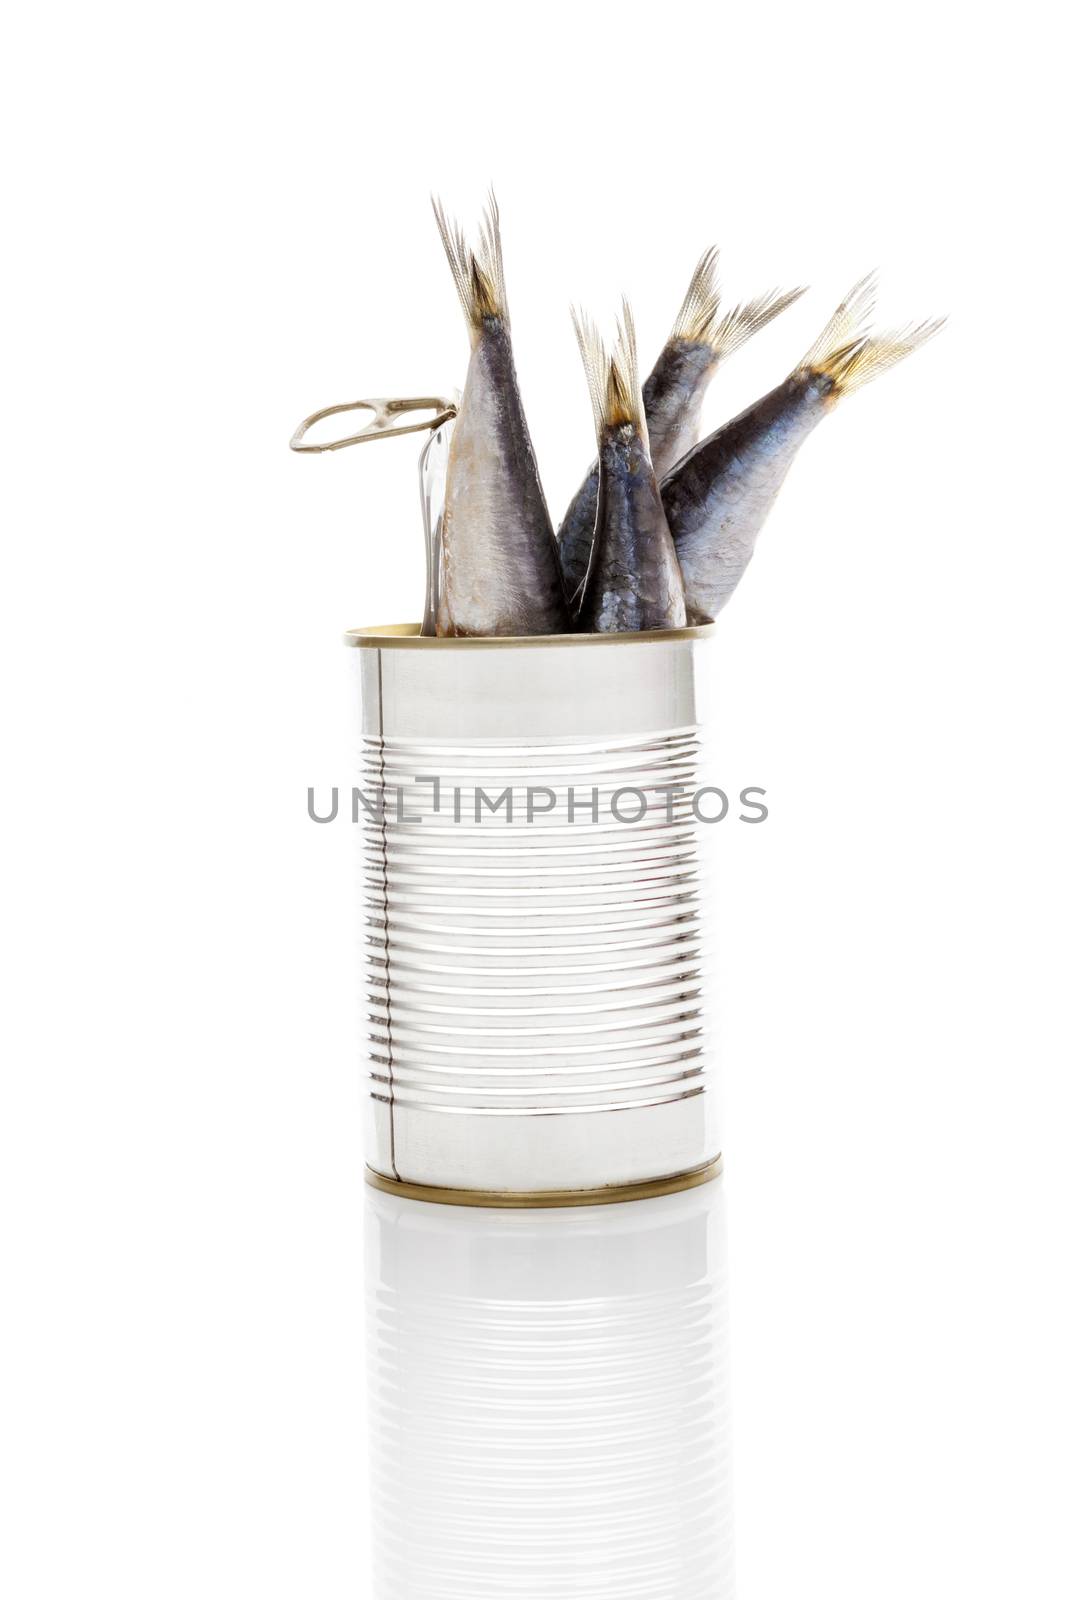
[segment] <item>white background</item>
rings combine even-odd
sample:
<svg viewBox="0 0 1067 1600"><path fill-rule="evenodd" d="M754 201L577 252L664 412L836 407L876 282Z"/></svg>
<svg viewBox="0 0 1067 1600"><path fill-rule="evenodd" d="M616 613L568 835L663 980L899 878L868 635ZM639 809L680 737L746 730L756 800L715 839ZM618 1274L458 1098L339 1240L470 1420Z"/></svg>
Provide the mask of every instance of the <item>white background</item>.
<svg viewBox="0 0 1067 1600"><path fill-rule="evenodd" d="M803 451L710 654L720 781L769 789L768 825L718 830L716 1015L727 1086L739 1594L752 1600L1065 1594L1063 914L1063 280L1057 68L1045 6L791 6L206 5L21 7L5 47L4 579L5 770L3 1220L3 1591L12 1597L331 1599L367 1593L359 1212L362 1204L354 830L309 824L305 787L344 782L353 727L339 634L349 624L416 617L421 586L413 440L307 459L285 449L299 417L329 402L460 384L466 338L429 209L431 190L472 218L490 180L500 196L519 370L547 493L558 516L590 454L593 426L566 308L573 297L605 316L626 289L650 361L701 248L719 242L728 294L803 281L811 294L724 370L708 400L710 426L780 379L853 279L879 265L886 320L949 312L942 339L839 410Z"/></svg>

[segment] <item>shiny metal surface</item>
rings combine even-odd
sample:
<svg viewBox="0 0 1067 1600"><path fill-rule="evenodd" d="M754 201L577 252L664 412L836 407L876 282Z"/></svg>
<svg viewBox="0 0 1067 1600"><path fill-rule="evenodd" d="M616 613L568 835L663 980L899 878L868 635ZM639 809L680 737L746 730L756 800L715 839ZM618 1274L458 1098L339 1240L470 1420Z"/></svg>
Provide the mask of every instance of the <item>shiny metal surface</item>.
<svg viewBox="0 0 1067 1600"><path fill-rule="evenodd" d="M713 637L715 629L714 623L643 632L639 634L593 634L589 633L511 636L440 636L427 639L422 634L419 624L409 622L367 626L347 630L343 637L345 644L353 648L372 649L405 649L451 651L471 653L500 650L542 650L548 647L599 650L614 646L626 648L642 646L653 648L668 640L693 640Z"/></svg>
<svg viewBox="0 0 1067 1600"><path fill-rule="evenodd" d="M718 1130L702 1027L701 858L706 828L692 816L691 799L701 780L701 745L694 662L698 639L606 638L603 648L553 639L543 647L468 651L363 647L351 657L361 679L364 794L386 797L378 820L363 816L369 1083L368 1166L397 1181L462 1189L542 1191L638 1183L686 1172L719 1155ZM479 791L493 799L510 792L512 811L488 811Z"/></svg>
<svg viewBox="0 0 1067 1600"><path fill-rule="evenodd" d="M731 1600L733 1580L724 1195L721 1183L691 1193L594 1211L520 1212L457 1211L368 1192L366 1266L375 1600Z"/></svg>
<svg viewBox="0 0 1067 1600"><path fill-rule="evenodd" d="M376 398L332 405L312 413L298 425L290 440L290 449L298 453L326 453L377 439L436 429L456 415L456 404L451 400L433 396L399 398ZM305 436L314 425L330 417L366 409L372 413L370 420L352 435L322 442L309 442ZM419 412L430 413L416 421L404 420Z"/></svg>
<svg viewBox="0 0 1067 1600"><path fill-rule="evenodd" d="M486 1207L497 1209L525 1209L570 1208L643 1200L693 1189L720 1177L723 1159L719 1157L687 1172L642 1182L601 1186L597 1188L552 1190L544 1189L530 1191L514 1190L459 1189L405 1182L387 1177L366 1167L366 1179L371 1186L384 1192L437 1204Z"/></svg>

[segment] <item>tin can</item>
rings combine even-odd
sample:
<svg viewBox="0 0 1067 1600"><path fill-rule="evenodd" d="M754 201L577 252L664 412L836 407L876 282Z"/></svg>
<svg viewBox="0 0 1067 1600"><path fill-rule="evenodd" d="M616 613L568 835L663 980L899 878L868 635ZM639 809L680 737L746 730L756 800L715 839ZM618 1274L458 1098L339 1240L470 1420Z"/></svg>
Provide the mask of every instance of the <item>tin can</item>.
<svg viewBox="0 0 1067 1600"><path fill-rule="evenodd" d="M367 1346L375 1600L504 1600L508 1598L726 1600L734 1594L727 1317L726 1241L723 1185L622 1207L572 1212L461 1211L373 1193L366 1215Z"/></svg>
<svg viewBox="0 0 1067 1600"><path fill-rule="evenodd" d="M704 1048L702 922L701 724L695 663L711 627L638 634L459 640L420 636L414 625L350 631L361 696L362 779L356 804L362 810L369 1078L366 1157L370 1182L417 1197L456 1203L508 1206L570 1205L649 1196L702 1183L718 1171L720 1150L714 1079Z"/></svg>

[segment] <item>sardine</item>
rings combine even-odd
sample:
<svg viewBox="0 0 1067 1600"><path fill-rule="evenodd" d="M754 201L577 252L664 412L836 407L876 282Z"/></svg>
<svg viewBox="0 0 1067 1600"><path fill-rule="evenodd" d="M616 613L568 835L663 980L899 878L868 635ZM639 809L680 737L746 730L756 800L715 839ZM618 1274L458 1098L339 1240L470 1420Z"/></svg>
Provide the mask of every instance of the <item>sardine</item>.
<svg viewBox="0 0 1067 1600"><path fill-rule="evenodd" d="M446 218L439 202L434 202L435 215L470 332L471 356L450 447L441 537L441 566L437 634L451 636L532 635L565 632L570 625L558 548L544 496L515 373L502 260L498 208L491 195L476 250L469 247L461 230Z"/></svg>
<svg viewBox="0 0 1067 1600"><path fill-rule="evenodd" d="M941 318L880 335L868 332L868 321L874 306L875 284L872 274L855 285L794 371L778 386L688 452L661 484L663 503L673 535L684 581L688 622L697 625L716 618L734 591L752 556L754 545L789 468L804 440L844 394L849 394L928 341L944 324Z"/></svg>
<svg viewBox="0 0 1067 1600"><path fill-rule="evenodd" d="M627 632L685 626L685 603L681 574L654 473L638 375L635 335L631 309L625 301L614 354L609 356L600 335L585 317L572 313L593 402L598 444L599 487L592 558L577 621L580 630L590 632Z"/></svg>
<svg viewBox="0 0 1067 1600"><path fill-rule="evenodd" d="M720 315L721 299L717 282L718 250L712 247L699 259L669 338L642 388L652 464L660 481L672 467L699 439L701 409L708 384L719 363L794 302L805 290L774 291ZM558 530L567 598L577 603L589 564L597 508L598 462L593 461Z"/></svg>

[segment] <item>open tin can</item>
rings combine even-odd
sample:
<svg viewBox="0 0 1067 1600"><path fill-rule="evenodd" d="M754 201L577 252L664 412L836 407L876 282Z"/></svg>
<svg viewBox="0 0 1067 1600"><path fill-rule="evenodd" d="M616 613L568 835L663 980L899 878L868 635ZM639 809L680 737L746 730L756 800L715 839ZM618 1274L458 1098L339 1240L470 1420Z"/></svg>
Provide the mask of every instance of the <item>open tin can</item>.
<svg viewBox="0 0 1067 1600"><path fill-rule="evenodd" d="M702 822L695 804L701 784L701 731L696 664L711 627L633 634L461 639L420 636L418 625L392 625L347 633L360 686L368 1049L367 1168L375 1186L421 1199L484 1206L576 1205L643 1197L695 1186L716 1175L721 1154L715 1083L702 1032Z"/></svg>

